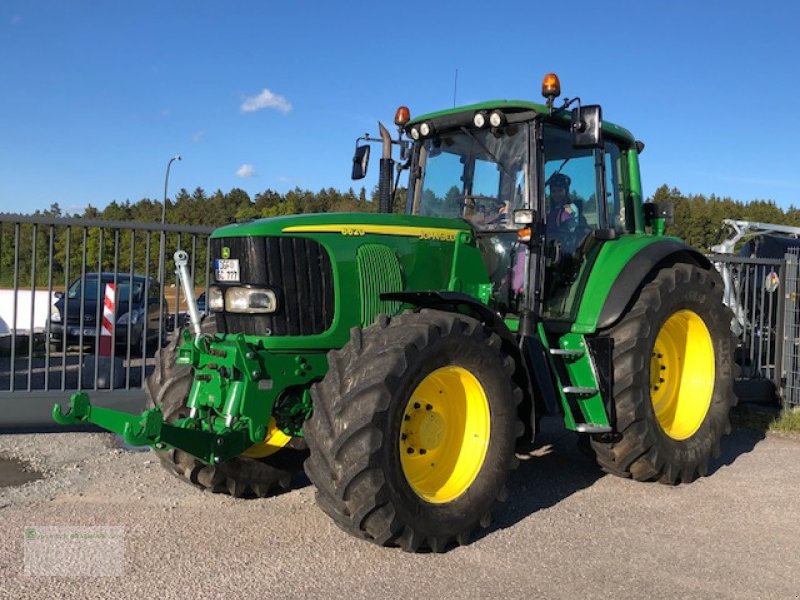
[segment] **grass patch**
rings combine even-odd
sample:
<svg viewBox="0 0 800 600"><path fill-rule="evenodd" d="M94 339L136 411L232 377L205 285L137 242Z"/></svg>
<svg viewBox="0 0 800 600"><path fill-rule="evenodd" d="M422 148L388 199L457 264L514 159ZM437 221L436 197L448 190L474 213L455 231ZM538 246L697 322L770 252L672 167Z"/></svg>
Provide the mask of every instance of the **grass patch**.
<svg viewBox="0 0 800 600"><path fill-rule="evenodd" d="M782 412L779 416L770 423L770 430L785 433L800 433L800 410L795 409Z"/></svg>
<svg viewBox="0 0 800 600"><path fill-rule="evenodd" d="M734 429L749 429L764 432L770 431L783 433L800 434L800 409L782 411L776 406L768 406L748 404L740 404L732 409L730 416L731 424Z"/></svg>

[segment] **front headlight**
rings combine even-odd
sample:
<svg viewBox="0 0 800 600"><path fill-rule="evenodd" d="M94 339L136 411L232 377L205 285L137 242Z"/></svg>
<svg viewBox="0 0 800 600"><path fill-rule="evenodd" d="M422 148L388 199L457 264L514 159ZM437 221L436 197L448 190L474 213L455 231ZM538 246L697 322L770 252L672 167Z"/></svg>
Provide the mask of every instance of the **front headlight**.
<svg viewBox="0 0 800 600"><path fill-rule="evenodd" d="M61 322L61 314L58 308L54 305L52 306L51 307L51 311L50 318L51 322Z"/></svg>
<svg viewBox="0 0 800 600"><path fill-rule="evenodd" d="M277 307L276 293L272 290L251 288L236 287L232 287L225 290L225 311L236 313L271 313L276 311Z"/></svg>
<svg viewBox="0 0 800 600"><path fill-rule="evenodd" d="M140 311L134 310L124 314L117 320L117 325L127 325L129 318L132 325L137 324L141 316Z"/></svg>

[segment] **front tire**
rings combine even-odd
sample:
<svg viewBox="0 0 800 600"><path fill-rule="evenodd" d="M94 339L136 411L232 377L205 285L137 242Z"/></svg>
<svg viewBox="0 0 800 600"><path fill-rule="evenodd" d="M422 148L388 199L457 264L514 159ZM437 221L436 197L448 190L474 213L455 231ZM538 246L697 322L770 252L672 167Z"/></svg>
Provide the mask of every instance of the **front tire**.
<svg viewBox="0 0 800 600"><path fill-rule="evenodd" d="M729 411L737 402L733 391L734 371L733 354L734 342L730 327L731 313L722 303L722 282L716 274L693 265L679 264L660 270L654 280L643 287L638 298L621 320L607 333L614 339L613 362L613 392L619 438L610 440L599 436L591 441L600 466L609 473L642 481L655 480L668 484L687 483L707 473L710 457L719 455L721 436L730 432Z"/></svg>
<svg viewBox="0 0 800 600"><path fill-rule="evenodd" d="M381 545L401 547L408 552L427 548L440 553L452 543L466 544L476 526L488 527L491 509L498 499L504 499L507 474L516 465L515 442L525 429L516 414L523 392L513 383L514 361L501 351L501 339L470 317L430 310L390 318L383 316L365 330L353 328L350 342L342 350L329 353L330 368L324 380L312 388L314 411L304 430L311 454L305 465L307 475L317 487L317 503L344 531Z"/></svg>

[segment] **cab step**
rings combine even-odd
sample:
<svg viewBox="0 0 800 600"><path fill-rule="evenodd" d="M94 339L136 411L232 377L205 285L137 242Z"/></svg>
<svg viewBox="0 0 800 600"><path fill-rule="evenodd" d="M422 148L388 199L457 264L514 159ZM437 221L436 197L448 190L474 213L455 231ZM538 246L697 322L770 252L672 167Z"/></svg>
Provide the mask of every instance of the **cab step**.
<svg viewBox="0 0 800 600"><path fill-rule="evenodd" d="M573 395L586 396L592 396L600 391L596 388L589 387L571 386L566 386L562 388L565 394Z"/></svg>
<svg viewBox="0 0 800 600"><path fill-rule="evenodd" d="M590 434L611 433L613 429L609 426L589 423L576 423L575 431L579 433Z"/></svg>
<svg viewBox="0 0 800 600"><path fill-rule="evenodd" d="M582 357L586 354L584 350L572 349L550 348L549 352L551 355L558 356L562 357L566 359L577 359Z"/></svg>

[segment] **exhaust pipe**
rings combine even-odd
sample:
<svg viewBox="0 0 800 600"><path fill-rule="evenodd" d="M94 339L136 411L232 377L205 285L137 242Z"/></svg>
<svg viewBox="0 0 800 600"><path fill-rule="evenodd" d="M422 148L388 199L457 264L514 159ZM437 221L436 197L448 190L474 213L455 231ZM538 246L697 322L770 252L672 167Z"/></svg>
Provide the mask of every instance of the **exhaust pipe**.
<svg viewBox="0 0 800 600"><path fill-rule="evenodd" d="M379 201L378 212L383 213L393 213L393 199L392 180L394 169L394 162L391 157L391 146L392 142L390 133L383 124L379 122L378 124L382 143L382 156L380 162L378 195Z"/></svg>

